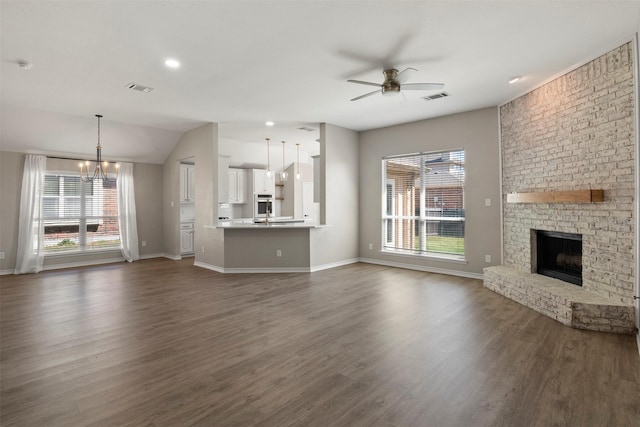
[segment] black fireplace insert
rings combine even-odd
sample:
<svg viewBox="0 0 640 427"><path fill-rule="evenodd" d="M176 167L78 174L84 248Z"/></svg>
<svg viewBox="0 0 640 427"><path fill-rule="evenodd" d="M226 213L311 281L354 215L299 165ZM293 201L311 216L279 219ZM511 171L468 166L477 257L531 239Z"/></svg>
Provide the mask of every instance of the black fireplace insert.
<svg viewBox="0 0 640 427"><path fill-rule="evenodd" d="M555 278L577 285L582 286L582 235L578 234L550 231L536 230L536 255L537 273L543 275Z"/></svg>

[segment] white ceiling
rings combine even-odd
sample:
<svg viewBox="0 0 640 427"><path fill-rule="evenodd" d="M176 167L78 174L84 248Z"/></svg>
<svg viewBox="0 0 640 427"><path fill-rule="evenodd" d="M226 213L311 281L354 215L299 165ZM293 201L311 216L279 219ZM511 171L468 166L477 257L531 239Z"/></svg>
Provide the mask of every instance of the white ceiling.
<svg viewBox="0 0 640 427"><path fill-rule="evenodd" d="M240 141L266 137L308 144L317 139L319 134L297 130L303 124L318 129L317 123L326 122L356 130L365 130L502 104L566 70L630 39L639 26L640 1L269 1L1 1L1 142L3 150L77 154L94 154L96 126L94 114L103 113L102 138L104 157L162 164L182 133L208 122L219 122L221 139ZM347 83L346 78L381 82L383 67L413 67L419 69L410 82L443 82L450 98L426 102L421 97L435 92L405 91L406 98L374 96L354 102L348 100L373 88ZM148 95L124 88L131 82L155 88ZM183 64L177 71L166 68L162 63L170 56ZM34 64L30 70L19 69L17 62L21 58ZM506 81L516 74L525 78L512 86ZM273 129L264 127L265 119L278 123Z"/></svg>

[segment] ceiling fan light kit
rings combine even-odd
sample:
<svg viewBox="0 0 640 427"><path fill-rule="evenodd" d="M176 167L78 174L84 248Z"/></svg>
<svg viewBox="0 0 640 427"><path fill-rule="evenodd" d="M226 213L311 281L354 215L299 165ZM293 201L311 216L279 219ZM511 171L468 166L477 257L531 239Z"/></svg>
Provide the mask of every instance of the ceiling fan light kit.
<svg viewBox="0 0 640 427"><path fill-rule="evenodd" d="M347 80L347 82L378 87L381 89L364 94L350 100L355 101L380 93L385 96L391 96L396 95L402 91L400 90L432 90L444 88L444 83L416 83L404 84L417 70L413 68L407 68L401 72L394 68L393 68L382 71L385 78L381 84L371 82L356 80Z"/></svg>

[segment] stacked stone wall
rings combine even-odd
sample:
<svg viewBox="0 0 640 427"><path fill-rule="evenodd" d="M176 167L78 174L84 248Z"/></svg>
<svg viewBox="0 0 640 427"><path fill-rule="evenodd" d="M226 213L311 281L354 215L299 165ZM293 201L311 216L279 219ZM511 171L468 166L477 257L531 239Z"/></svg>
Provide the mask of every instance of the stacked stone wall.
<svg viewBox="0 0 640 427"><path fill-rule="evenodd" d="M634 271L634 228L635 136L633 46L627 43L584 65L501 107L500 112L501 126L504 235L504 265L525 272L532 272L531 249L531 229L583 234L583 288L626 305L633 305ZM604 189L605 201L601 203L537 204L506 203L506 194L514 192L590 189Z"/></svg>

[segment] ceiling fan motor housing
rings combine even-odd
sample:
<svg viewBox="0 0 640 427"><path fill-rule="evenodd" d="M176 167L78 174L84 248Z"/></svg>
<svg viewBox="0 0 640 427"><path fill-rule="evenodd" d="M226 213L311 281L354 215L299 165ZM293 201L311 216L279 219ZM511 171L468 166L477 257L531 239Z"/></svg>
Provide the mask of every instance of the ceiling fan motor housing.
<svg viewBox="0 0 640 427"><path fill-rule="evenodd" d="M382 86L382 94L387 96L390 95L394 95L399 93L400 91L400 84L395 81L385 81Z"/></svg>
<svg viewBox="0 0 640 427"><path fill-rule="evenodd" d="M382 71L385 77L385 80L382 85L382 95L395 95L399 93L401 88L400 83L396 79L398 73L398 69L390 69Z"/></svg>

